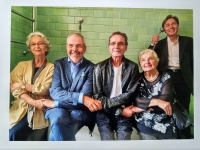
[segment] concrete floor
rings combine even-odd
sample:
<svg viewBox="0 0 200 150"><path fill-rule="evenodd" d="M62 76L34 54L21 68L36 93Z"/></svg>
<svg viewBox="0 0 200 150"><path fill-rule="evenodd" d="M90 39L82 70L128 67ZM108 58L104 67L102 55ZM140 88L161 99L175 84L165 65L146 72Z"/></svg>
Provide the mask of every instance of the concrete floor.
<svg viewBox="0 0 200 150"><path fill-rule="evenodd" d="M76 138L77 141L100 141L100 137L99 132L97 126L95 126L92 136L92 138L89 134L89 131L87 127L84 127L77 133ZM132 137L131 139L134 140L139 140L139 136L137 135L137 131L134 129L133 128Z"/></svg>

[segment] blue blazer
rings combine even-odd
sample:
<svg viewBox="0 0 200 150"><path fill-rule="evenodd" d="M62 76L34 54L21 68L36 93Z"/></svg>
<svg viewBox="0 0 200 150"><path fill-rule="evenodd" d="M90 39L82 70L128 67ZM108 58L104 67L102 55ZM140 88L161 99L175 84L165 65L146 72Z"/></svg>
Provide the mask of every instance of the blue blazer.
<svg viewBox="0 0 200 150"><path fill-rule="evenodd" d="M52 84L50 90L49 88L51 98L56 101L59 101L58 106L59 107L65 108L69 110L69 111L74 109L81 110L81 112L84 116L86 122L90 122L90 120L87 120L91 113L87 107L82 104L78 104L78 99L81 91L84 95L88 96L92 96L93 90L93 70L94 64L88 60L84 58L83 59L82 63L80 65L76 75L75 76L73 81L71 73L71 67L68 61L67 57L54 61L54 73L52 79Z"/></svg>

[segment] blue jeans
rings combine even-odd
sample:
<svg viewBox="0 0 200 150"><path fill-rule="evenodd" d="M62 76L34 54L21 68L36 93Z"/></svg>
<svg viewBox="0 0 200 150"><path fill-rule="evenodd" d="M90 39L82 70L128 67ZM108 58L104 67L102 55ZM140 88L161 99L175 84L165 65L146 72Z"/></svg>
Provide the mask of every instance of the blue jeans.
<svg viewBox="0 0 200 150"><path fill-rule="evenodd" d="M142 133L143 132L138 132L138 134L140 138L140 140L157 140L159 139L154 136Z"/></svg>
<svg viewBox="0 0 200 150"><path fill-rule="evenodd" d="M77 140L75 138L76 133L85 125L85 122L83 118L82 113L80 110L75 110L69 111L63 108L53 108L45 111L45 118L50 120L51 126L51 131L49 136L49 140L52 141L73 141Z"/></svg>
<svg viewBox="0 0 200 150"><path fill-rule="evenodd" d="M116 117L108 116L105 112L101 111L98 111L97 113L96 120L99 132L100 132L101 140L131 140L132 128L132 120L128 118L122 117L114 118ZM116 132L116 136L115 134Z"/></svg>
<svg viewBox="0 0 200 150"><path fill-rule="evenodd" d="M27 113L20 121L9 130L9 140L12 141L47 141L48 133L48 128L46 127L47 128L38 129L34 130L28 126L27 115Z"/></svg>

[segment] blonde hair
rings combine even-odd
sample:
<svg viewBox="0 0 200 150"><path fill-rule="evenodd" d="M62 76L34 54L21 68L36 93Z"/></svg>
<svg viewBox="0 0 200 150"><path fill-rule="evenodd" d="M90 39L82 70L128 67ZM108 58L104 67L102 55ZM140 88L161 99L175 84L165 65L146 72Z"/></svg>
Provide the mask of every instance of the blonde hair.
<svg viewBox="0 0 200 150"><path fill-rule="evenodd" d="M45 52L45 56L47 56L49 54L50 50L50 43L49 39L42 33L37 31L35 32L30 33L27 37L26 44L29 49L30 49L30 41L33 36L38 36L42 38L43 38L45 45L46 43L47 51Z"/></svg>
<svg viewBox="0 0 200 150"><path fill-rule="evenodd" d="M151 54L153 57L157 62L158 63L159 63L159 59L157 54L154 50L148 49L144 49L146 50L142 50L139 55L138 60L138 61L140 65L140 60L142 55L145 54Z"/></svg>

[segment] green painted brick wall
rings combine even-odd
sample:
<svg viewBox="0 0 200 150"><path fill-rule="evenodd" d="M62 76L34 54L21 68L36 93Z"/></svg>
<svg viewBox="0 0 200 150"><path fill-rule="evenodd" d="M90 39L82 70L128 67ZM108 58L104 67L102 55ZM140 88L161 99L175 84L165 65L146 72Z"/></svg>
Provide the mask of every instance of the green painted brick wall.
<svg viewBox="0 0 200 150"><path fill-rule="evenodd" d="M85 57L96 63L105 59L109 57L110 55L108 51L108 39L111 33L115 31L119 31L127 33L129 43L128 50L125 55L132 60L137 62L137 56L140 51L148 47L149 44L153 35L159 32L161 25L162 21L168 14L172 14L178 16L180 21L180 30L179 32L181 35L185 35L193 37L193 14L192 10L174 9L154 9L124 8L110 8L68 7L36 7L35 19L36 17L35 29L42 32L48 36L51 42L51 51L48 58L52 63L55 60L60 58L60 56L66 56L65 43L67 36L72 33L77 32L81 32L86 40L87 47L87 51ZM78 18L82 17L84 21L81 25L81 31L79 31L79 25ZM164 38L166 34L161 33L160 37Z"/></svg>
<svg viewBox="0 0 200 150"><path fill-rule="evenodd" d="M129 43L127 52L124 55L137 63L137 57L139 52L144 49L147 48L150 43L151 39L154 34L158 33L163 19L169 14L178 16L180 21L180 27L179 34L193 37L193 11L185 9L156 9L150 8L146 9L134 8L106 8L84 7L35 7L35 12L33 15L33 7L20 7L16 6L11 9L31 19L34 14L35 22L35 26L34 24L35 31L43 32L50 39L51 45L51 51L47 57L52 63L56 60L67 55L65 45L67 36L72 33L79 32L85 37L87 48L85 57L96 63L111 56L108 51L108 39L112 32L117 31L125 32L127 34ZM27 35L32 32L33 26L32 22L12 12L11 17L11 40L16 41L25 42ZM26 45L13 42L11 42L11 70L21 60L33 59L31 54L24 56L22 54L22 50L27 49ZM84 21L81 25L81 31L79 31L79 25L78 18L82 17ZM166 34L161 33L159 38L164 38Z"/></svg>
<svg viewBox="0 0 200 150"><path fill-rule="evenodd" d="M11 20L11 58L11 64L10 69L12 70L16 64L20 61L29 59L33 59L32 58L31 54L24 56L22 54L23 50L27 50L27 48L26 43L25 45L27 35L33 30L33 26L32 21L31 21L27 19L13 12L16 12L22 15L31 19L32 19L33 15L33 11L32 7L12 7Z"/></svg>
<svg viewBox="0 0 200 150"><path fill-rule="evenodd" d="M24 51L22 50L27 50L27 47L25 43L27 35L31 32L32 32L33 26L32 22L18 15L19 14L32 19L33 15L33 12L32 7L12 7L11 20L11 32L10 55L11 62L10 63L10 70L12 70L16 65L19 61L21 61L31 59L33 58L31 54L27 55L28 56L23 56L22 52ZM10 93L10 101L12 101L14 99L12 95ZM15 12L17 13L14 13Z"/></svg>

